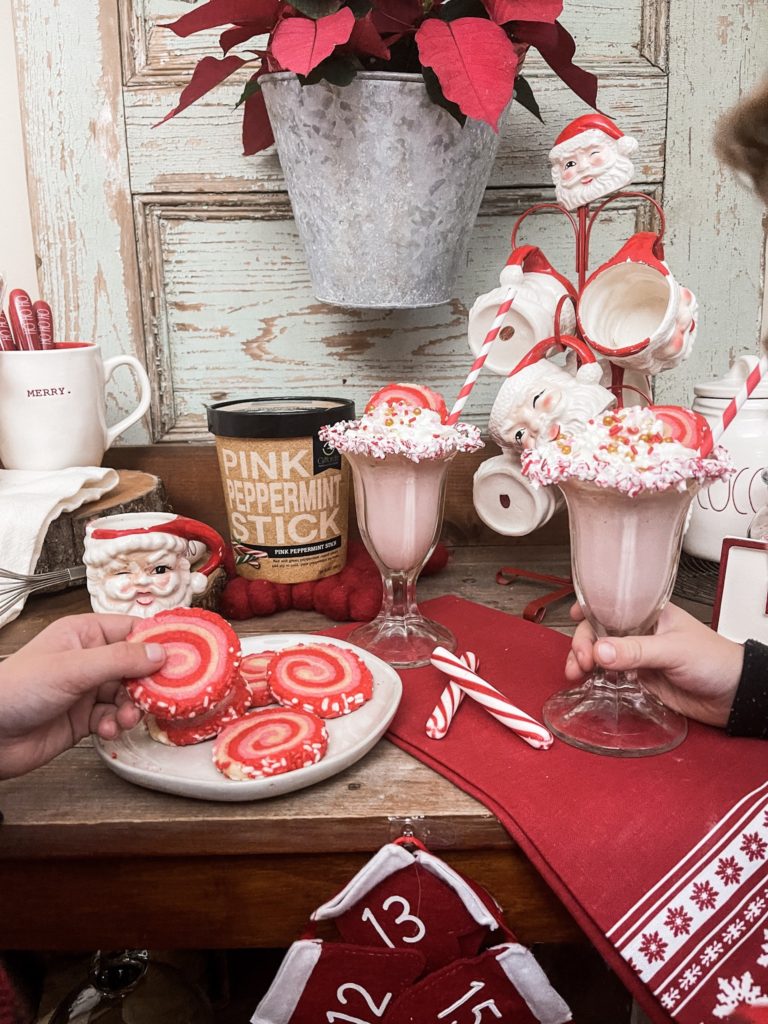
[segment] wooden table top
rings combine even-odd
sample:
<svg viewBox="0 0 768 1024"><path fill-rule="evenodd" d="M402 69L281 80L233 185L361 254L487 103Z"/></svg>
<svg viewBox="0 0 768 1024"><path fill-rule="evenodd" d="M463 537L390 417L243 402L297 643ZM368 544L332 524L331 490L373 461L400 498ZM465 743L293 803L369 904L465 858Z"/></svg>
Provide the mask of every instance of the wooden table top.
<svg viewBox="0 0 768 1024"><path fill-rule="evenodd" d="M374 851L409 828L435 852L488 886L502 900L526 909L521 940L573 938L581 934L560 904L538 877L495 817L481 804L386 740L379 743L368 755L335 778L283 797L235 804L182 799L134 786L109 771L86 741L48 765L18 779L0 783L0 906L0 948L86 948L92 944L130 945L137 940L157 948L223 945L279 945L291 940L313 906L332 895ZM447 569L418 583L420 600L450 592L516 614L548 588L521 581L505 588L495 583L496 570L504 564L562 576L569 572L567 548L489 546L457 549ZM88 609L84 589L32 599L22 617L0 632L0 656L9 654L55 617ZM209 917L190 907L180 911L188 887L215 887L227 868L226 937L212 937ZM290 612L236 624L242 636L279 631L311 631L327 627L327 619L314 613ZM123 896L110 924L101 911L116 878L126 878L131 895ZM550 608L545 624L570 632L567 601ZM262 913L232 920L232 904L238 899L259 901ZM77 895L79 909L73 924L70 898L61 897L64 890ZM151 914L141 887L152 887Z"/></svg>

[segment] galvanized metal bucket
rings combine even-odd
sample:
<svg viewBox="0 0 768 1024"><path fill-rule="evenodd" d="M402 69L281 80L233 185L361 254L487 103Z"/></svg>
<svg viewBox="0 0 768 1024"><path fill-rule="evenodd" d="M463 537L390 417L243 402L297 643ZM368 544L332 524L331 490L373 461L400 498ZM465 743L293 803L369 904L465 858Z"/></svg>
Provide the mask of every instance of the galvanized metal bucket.
<svg viewBox="0 0 768 1024"><path fill-rule="evenodd" d="M303 243L316 297L323 302L355 308L413 308L450 302L466 254L467 244L498 147L498 137L487 124L468 119L463 128L444 110L430 101L421 75L362 72L348 86L338 87L325 82L303 87L291 72L265 75L261 83L300 237Z"/></svg>

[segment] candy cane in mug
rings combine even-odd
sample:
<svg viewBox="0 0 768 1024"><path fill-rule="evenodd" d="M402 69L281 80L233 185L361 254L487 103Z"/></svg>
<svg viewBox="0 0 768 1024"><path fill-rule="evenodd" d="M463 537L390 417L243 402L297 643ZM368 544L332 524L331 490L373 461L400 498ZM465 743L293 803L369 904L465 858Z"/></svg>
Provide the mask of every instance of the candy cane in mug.
<svg viewBox="0 0 768 1024"><path fill-rule="evenodd" d="M514 732L529 745L537 749L547 749L553 744L553 736L544 726L513 704L498 690L485 680L469 670L455 655L443 648L436 647L430 660L435 667L449 675L466 693L480 704L495 718Z"/></svg>

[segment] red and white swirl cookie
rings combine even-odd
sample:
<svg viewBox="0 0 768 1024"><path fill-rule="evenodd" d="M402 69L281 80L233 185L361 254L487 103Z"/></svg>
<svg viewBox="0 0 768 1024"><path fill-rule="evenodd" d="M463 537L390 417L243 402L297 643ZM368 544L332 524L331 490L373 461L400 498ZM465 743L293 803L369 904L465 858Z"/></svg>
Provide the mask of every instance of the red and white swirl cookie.
<svg viewBox="0 0 768 1024"><path fill-rule="evenodd" d="M239 780L266 778L308 766L321 760L327 751L328 737L325 725L320 718L307 712L290 708L278 707L256 710L224 728L213 746L213 762L217 769L230 779Z"/></svg>
<svg viewBox="0 0 768 1024"><path fill-rule="evenodd" d="M244 715L251 706L251 695L244 681L239 674L234 674L232 687L223 700L206 713L191 719L166 720L155 716L148 716L146 720L147 729L152 739L169 746L187 746L213 739L220 733L224 726Z"/></svg>
<svg viewBox="0 0 768 1024"><path fill-rule="evenodd" d="M129 642L160 643L166 648L166 661L158 671L145 677L125 680L125 686L131 698L138 707L163 719L190 719L204 714L222 700L231 688L232 680L240 661L240 645L236 634L227 621L217 614L198 608L178 608L163 611L138 623L128 637Z"/></svg>
<svg viewBox="0 0 768 1024"><path fill-rule="evenodd" d="M312 644L287 648L275 655L269 666L269 686L275 698L283 705L300 708L324 718L335 718L356 710L372 697L373 679L370 671L361 659L349 649L329 644Z"/></svg>
<svg viewBox="0 0 768 1024"><path fill-rule="evenodd" d="M250 707L262 707L274 702L273 696L270 689L268 680L270 663L275 654L275 651L263 651L244 656L241 661L239 673L251 695Z"/></svg>

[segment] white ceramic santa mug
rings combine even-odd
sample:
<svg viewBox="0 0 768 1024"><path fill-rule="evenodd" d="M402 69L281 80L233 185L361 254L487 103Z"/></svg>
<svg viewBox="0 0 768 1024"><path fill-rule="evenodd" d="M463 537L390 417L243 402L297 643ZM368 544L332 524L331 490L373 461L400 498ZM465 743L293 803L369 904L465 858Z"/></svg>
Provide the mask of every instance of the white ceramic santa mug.
<svg viewBox="0 0 768 1024"><path fill-rule="evenodd" d="M695 339L698 319L698 307L694 295L676 281L664 260L664 252L660 237L651 232L638 232L615 255L592 274L585 284L579 297L577 316L582 335L593 349L617 365L646 374L654 374L673 367L689 356Z"/></svg>
<svg viewBox="0 0 768 1024"><path fill-rule="evenodd" d="M492 408L489 423L489 435L502 449L503 454L484 462L474 476L473 501L479 517L496 532L510 536L524 536L544 525L563 502L557 487L534 488L522 474L519 455L524 450L557 437L561 431L572 431L613 404L615 400L613 394L601 385L602 370L585 344L575 337L564 336L557 340L548 339L536 346L518 364L501 387ZM576 353L582 364L575 374L546 358L547 353L565 345Z"/></svg>
<svg viewBox="0 0 768 1024"><path fill-rule="evenodd" d="M92 606L95 612L129 614L147 618L164 609L191 606L194 597L206 592L210 574L222 564L225 541L216 531L202 522L170 513L127 513L95 519L87 525L83 560L87 571L86 578Z"/></svg>
<svg viewBox="0 0 768 1024"><path fill-rule="evenodd" d="M149 407L151 396L150 382L140 361L131 355L116 356L103 362L99 346L87 343L62 343L47 351L0 351L0 459L6 469L51 471L77 466L98 466L114 440L142 417ZM110 428L106 423L106 385L116 369L123 365L131 367L139 387L139 400L134 410Z"/></svg>
<svg viewBox="0 0 768 1024"><path fill-rule="evenodd" d="M513 251L500 275L500 287L478 297L470 310L468 324L468 339L470 348L475 356L479 353L503 301L512 297L512 305L505 317L497 337L486 358L485 368L499 374L508 374L535 345L559 331L569 334L574 330L576 294L570 282L551 265L539 248L532 246L521 246Z"/></svg>

